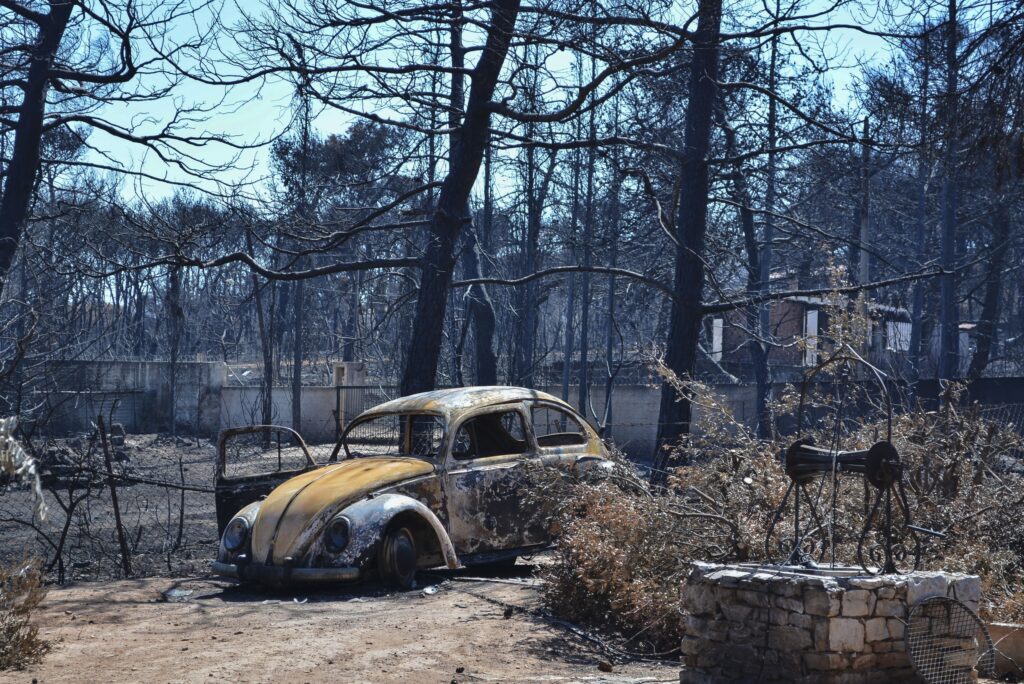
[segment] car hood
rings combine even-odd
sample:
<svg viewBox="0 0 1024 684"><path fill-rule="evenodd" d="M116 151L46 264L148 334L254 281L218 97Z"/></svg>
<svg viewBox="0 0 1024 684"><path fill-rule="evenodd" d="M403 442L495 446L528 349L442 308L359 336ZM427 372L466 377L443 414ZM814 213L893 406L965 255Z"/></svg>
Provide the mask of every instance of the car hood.
<svg viewBox="0 0 1024 684"><path fill-rule="evenodd" d="M295 557L303 549L294 548L310 525L324 525L336 512L375 491L408 479L429 474L434 470L433 465L423 460L407 458L360 458L321 468L296 476L277 487L262 502L252 527L252 557L255 562L266 562L270 554L272 563L281 564L288 555Z"/></svg>

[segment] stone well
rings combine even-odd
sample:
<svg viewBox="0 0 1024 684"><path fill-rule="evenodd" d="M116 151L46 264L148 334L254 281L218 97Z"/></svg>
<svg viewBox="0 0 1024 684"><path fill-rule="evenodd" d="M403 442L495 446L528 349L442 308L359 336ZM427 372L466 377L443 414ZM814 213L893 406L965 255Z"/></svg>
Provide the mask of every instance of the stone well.
<svg viewBox="0 0 1024 684"><path fill-rule="evenodd" d="M980 594L980 580L977 576L932 572L877 576L864 575L859 569L805 570L801 568L748 565L719 565L697 562L683 586L682 603L688 615L682 645L683 659L682 684L701 684L715 682L799 682L829 684L851 684L916 681L907 653L903 635L909 607L930 596L947 596L958 599L976 612Z"/></svg>

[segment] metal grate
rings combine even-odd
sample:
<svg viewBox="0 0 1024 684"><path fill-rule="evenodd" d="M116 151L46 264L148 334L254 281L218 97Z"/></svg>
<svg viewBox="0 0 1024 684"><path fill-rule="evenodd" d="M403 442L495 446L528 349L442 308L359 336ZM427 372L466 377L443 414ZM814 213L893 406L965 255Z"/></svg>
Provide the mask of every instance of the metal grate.
<svg viewBox="0 0 1024 684"><path fill-rule="evenodd" d="M924 600L912 609L907 627L907 647L912 665L920 677L929 684L965 684L977 682L978 675L991 677L995 667L995 649L985 626L973 611L957 600L944 597L933 597Z"/></svg>

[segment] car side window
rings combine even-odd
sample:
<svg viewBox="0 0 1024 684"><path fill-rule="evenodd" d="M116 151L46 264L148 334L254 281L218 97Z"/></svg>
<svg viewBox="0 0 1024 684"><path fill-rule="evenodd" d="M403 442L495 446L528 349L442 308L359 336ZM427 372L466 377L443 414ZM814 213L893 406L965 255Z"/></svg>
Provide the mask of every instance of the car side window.
<svg viewBox="0 0 1024 684"><path fill-rule="evenodd" d="M456 460L466 460L496 456L522 454L528 451L525 427L522 415L516 409L483 414L469 419L462 424L453 438L452 455Z"/></svg>
<svg viewBox="0 0 1024 684"><path fill-rule="evenodd" d="M589 442L587 433L577 418L568 412L554 407L543 405L536 405L531 408L532 423L539 447L554 447L585 445Z"/></svg>

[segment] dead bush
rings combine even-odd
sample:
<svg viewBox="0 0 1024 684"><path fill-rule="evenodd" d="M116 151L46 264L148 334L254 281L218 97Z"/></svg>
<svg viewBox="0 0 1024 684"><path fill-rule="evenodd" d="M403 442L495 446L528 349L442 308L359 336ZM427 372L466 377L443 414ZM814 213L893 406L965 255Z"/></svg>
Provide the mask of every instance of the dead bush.
<svg viewBox="0 0 1024 684"><path fill-rule="evenodd" d="M0 670L11 669L21 669L39 661L50 648L48 643L39 637L38 628L31 623L31 615L47 594L41 583L41 575L37 563L28 561L0 568Z"/></svg>
<svg viewBox="0 0 1024 684"><path fill-rule="evenodd" d="M676 448L676 461L666 489L650 490L635 467L619 460L614 474L602 482L578 481L555 474L542 491L561 502L556 514L561 533L554 564L543 569L546 601L552 610L566 618L618 629L643 652L668 651L679 643L681 620L678 592L691 560L779 562L792 535L791 507L781 516L770 544L764 539L789 485L779 454L792 438L761 442L735 421L708 388L690 383L685 390L708 416L700 433L689 436ZM1018 524L1024 491L1019 459L1024 444L1012 426L985 419L977 406L960 407L954 387L940 411L914 410L893 417L893 441L904 463L906 490L914 525L944 533L944 538L922 537L921 569L942 569L981 575L985 594L981 612L986 619L1024 620L1024 529ZM826 521L832 528L815 551L818 563L856 563L856 547L866 520L864 480L856 476L838 476L835 492L829 477L811 490L819 511L830 512L834 496L836 517ZM819 443L846 449L864 448L888 434L884 411L864 411L839 419L827 409L836 404L834 395L814 398L818 416L804 431ZM785 396L775 410L782 416L796 405L792 396ZM897 541L913 542L897 515Z"/></svg>

